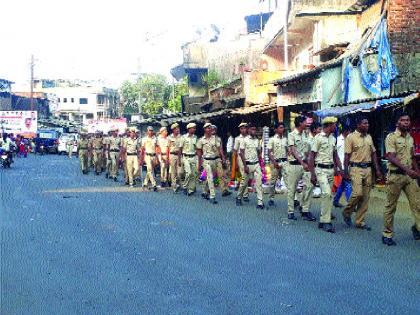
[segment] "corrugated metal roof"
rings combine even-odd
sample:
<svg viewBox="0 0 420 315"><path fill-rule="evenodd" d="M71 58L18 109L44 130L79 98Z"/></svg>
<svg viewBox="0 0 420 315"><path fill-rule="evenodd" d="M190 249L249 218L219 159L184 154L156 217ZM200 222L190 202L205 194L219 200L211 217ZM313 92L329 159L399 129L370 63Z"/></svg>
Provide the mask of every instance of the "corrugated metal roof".
<svg viewBox="0 0 420 315"><path fill-rule="evenodd" d="M275 104L259 104L261 105L257 105L251 106L238 108L231 111L231 114L236 115L245 115L257 113L262 112L267 112L275 110L277 107L277 105Z"/></svg>

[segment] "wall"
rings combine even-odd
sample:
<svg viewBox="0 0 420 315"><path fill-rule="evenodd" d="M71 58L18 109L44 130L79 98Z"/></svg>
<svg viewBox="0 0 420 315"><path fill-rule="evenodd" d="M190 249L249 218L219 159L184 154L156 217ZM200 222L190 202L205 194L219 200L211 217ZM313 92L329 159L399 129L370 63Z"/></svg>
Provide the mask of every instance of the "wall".
<svg viewBox="0 0 420 315"><path fill-rule="evenodd" d="M420 2L417 0L389 0L388 5L388 29L392 53L399 72L399 74L394 83L394 92L399 92L409 90L417 90L420 85L420 31L419 27L420 21Z"/></svg>
<svg viewBox="0 0 420 315"><path fill-rule="evenodd" d="M265 83L273 81L277 79L282 78L284 72L280 71L271 72L267 71L255 70L256 71L245 72L243 79L243 85L244 93L246 96L246 103L251 104L269 104L270 102L269 93L276 93L277 90L275 86L270 84L263 84Z"/></svg>
<svg viewBox="0 0 420 315"><path fill-rule="evenodd" d="M337 67L324 70L321 74L322 86L322 98L321 109L327 108L331 107L331 105L340 103L343 101L342 84L342 70L341 65Z"/></svg>

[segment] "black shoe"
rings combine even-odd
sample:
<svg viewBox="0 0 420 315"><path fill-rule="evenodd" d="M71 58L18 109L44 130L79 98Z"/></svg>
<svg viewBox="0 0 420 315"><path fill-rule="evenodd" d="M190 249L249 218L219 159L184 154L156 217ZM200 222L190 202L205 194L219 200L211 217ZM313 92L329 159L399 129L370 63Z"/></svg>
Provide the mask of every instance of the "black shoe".
<svg viewBox="0 0 420 315"><path fill-rule="evenodd" d="M356 228L368 231L371 231L371 227L365 224L366 225L355 225Z"/></svg>
<svg viewBox="0 0 420 315"><path fill-rule="evenodd" d="M222 197L224 197L228 196L232 194L233 193L227 190L226 190L222 193Z"/></svg>
<svg viewBox="0 0 420 315"><path fill-rule="evenodd" d="M345 206L339 203L333 203L334 207L341 208L342 208L344 207Z"/></svg>
<svg viewBox="0 0 420 315"><path fill-rule="evenodd" d="M125 185L128 186L129 184L129 182L125 182Z"/></svg>
<svg viewBox="0 0 420 315"><path fill-rule="evenodd" d="M208 200L209 199L209 195L206 193L202 193L201 196L202 198Z"/></svg>
<svg viewBox="0 0 420 315"><path fill-rule="evenodd" d="M105 175L105 178L109 178L109 174L107 172Z"/></svg>
<svg viewBox="0 0 420 315"><path fill-rule="evenodd" d="M174 191L174 193L178 193L180 189L180 186L177 186Z"/></svg>
<svg viewBox="0 0 420 315"><path fill-rule="evenodd" d="M242 200L240 198L236 198L236 206L242 206Z"/></svg>
<svg viewBox="0 0 420 315"><path fill-rule="evenodd" d="M351 217L348 217L343 215L343 219L345 223L348 227L351 227L352 226L352 222Z"/></svg>
<svg viewBox="0 0 420 315"><path fill-rule="evenodd" d="M316 219L314 215L310 212L303 212L302 214L302 218L307 221L316 221Z"/></svg>
<svg viewBox="0 0 420 315"><path fill-rule="evenodd" d="M187 195L188 195L188 190L185 188L182 189L184 194Z"/></svg>
<svg viewBox="0 0 420 315"><path fill-rule="evenodd" d="M274 200L270 199L268 203L268 206L275 206L275 204Z"/></svg>
<svg viewBox="0 0 420 315"><path fill-rule="evenodd" d="M158 190L157 186L153 186L152 188L154 192L158 191Z"/></svg>
<svg viewBox="0 0 420 315"><path fill-rule="evenodd" d="M118 178L116 177L113 178L114 182L118 182Z"/></svg>
<svg viewBox="0 0 420 315"><path fill-rule="evenodd" d="M194 195L195 193L195 191L190 191L192 192L187 192L187 195L188 197Z"/></svg>
<svg viewBox="0 0 420 315"><path fill-rule="evenodd" d="M263 210L265 208L264 204L260 204L255 207L258 209Z"/></svg>
<svg viewBox="0 0 420 315"><path fill-rule="evenodd" d="M248 203L250 201L249 197L243 197L243 201Z"/></svg>
<svg viewBox="0 0 420 315"><path fill-rule="evenodd" d="M297 220L297 219L294 214L295 213L289 213L288 215L288 219L291 220Z"/></svg>
<svg viewBox="0 0 420 315"><path fill-rule="evenodd" d="M395 246L396 244L396 242L391 238L387 238L389 237L382 236L382 243L388 246Z"/></svg>
<svg viewBox="0 0 420 315"><path fill-rule="evenodd" d="M414 224L411 228L413 235L414 240L420 240L420 233L417 229L415 225Z"/></svg>
<svg viewBox="0 0 420 315"><path fill-rule="evenodd" d="M209 198L209 202L212 204L217 204L218 203L215 198Z"/></svg>
<svg viewBox="0 0 420 315"><path fill-rule="evenodd" d="M332 224L330 223L319 223L318 226L318 228L330 233L335 233L335 230Z"/></svg>
<svg viewBox="0 0 420 315"><path fill-rule="evenodd" d="M166 182L161 182L161 185L159 185L163 188L166 187Z"/></svg>
<svg viewBox="0 0 420 315"><path fill-rule="evenodd" d="M98 176L100 173L99 172L95 172L96 175Z"/></svg>

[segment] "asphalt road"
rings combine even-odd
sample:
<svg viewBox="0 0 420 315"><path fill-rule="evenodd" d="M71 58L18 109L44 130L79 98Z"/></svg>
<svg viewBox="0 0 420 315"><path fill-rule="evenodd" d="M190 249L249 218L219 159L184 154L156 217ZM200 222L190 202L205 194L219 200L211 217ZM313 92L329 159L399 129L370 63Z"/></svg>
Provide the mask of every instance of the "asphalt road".
<svg viewBox="0 0 420 315"><path fill-rule="evenodd" d="M413 241L409 228L413 221L404 203L396 218L396 247L386 247L380 243L383 201L375 199L368 219L374 230L368 232L345 228L337 211L336 235L319 231L314 223L299 221L290 223L286 218L285 196L279 196L276 208L268 211L256 211L254 195L249 206L235 207L233 197L220 198L217 206L204 202L199 196L189 197L167 191L147 192L126 188L101 176L81 175L77 160L59 156L28 157L17 161L10 170L0 170L1 197L0 210L1 238L1 314L315 314L420 314L420 243ZM318 216L319 208L316 200L313 212Z"/></svg>

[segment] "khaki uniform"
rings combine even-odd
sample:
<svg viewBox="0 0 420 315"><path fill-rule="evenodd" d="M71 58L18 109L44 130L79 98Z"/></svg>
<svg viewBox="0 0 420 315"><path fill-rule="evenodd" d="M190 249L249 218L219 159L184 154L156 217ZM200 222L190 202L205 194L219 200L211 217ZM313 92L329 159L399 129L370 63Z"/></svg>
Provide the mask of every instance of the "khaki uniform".
<svg viewBox="0 0 420 315"><path fill-rule="evenodd" d="M179 185L179 184L181 177L181 167L179 167L178 157L179 147L180 149L181 134L176 137L172 134L168 137L168 144L170 155L170 159L169 164L170 162L169 170L171 181L171 185L173 190L175 191Z"/></svg>
<svg viewBox="0 0 420 315"><path fill-rule="evenodd" d="M69 139L66 143L67 148L67 152L70 159L72 156L74 141L75 140L71 140Z"/></svg>
<svg viewBox="0 0 420 315"><path fill-rule="evenodd" d="M216 160L216 170L217 176L219 179L220 187L222 192L225 192L227 189L227 185L228 179L227 181L226 173L223 167L222 159L221 158L219 150L218 152L218 157ZM222 146L222 140L219 136L215 135L217 142L221 144Z"/></svg>
<svg viewBox="0 0 420 315"><path fill-rule="evenodd" d="M237 199L242 199L244 193L248 188L248 182L251 178L255 178L255 185L257 196L257 201L258 205L263 205L262 179L262 173L259 161L258 150L259 152L261 148L260 141L257 137L253 138L251 136L247 136L241 143L240 148L240 152L244 150L245 163L249 170L247 175L244 171L244 176L242 176L240 184L237 195Z"/></svg>
<svg viewBox="0 0 420 315"><path fill-rule="evenodd" d="M118 161L120 153L121 140L122 139L117 136L117 137L110 136L108 140L109 142L109 159L110 161L109 174L111 178L116 178L118 175Z"/></svg>
<svg viewBox="0 0 420 315"><path fill-rule="evenodd" d="M87 139L82 138L79 140L78 147L78 152L80 163L81 168L82 172L87 172L89 168L88 163L88 158L89 140Z"/></svg>
<svg viewBox="0 0 420 315"><path fill-rule="evenodd" d="M102 168L103 164L102 162L103 148L103 141L102 137L99 138L94 138L92 141L92 142L93 162L95 171L98 173L102 172Z"/></svg>
<svg viewBox="0 0 420 315"><path fill-rule="evenodd" d="M240 146L243 141L246 137L241 134L235 138L234 146L234 150L238 153L236 161L237 161L239 171L241 175L241 177L243 177L245 173L244 170L244 166L242 162L242 160L239 155ZM248 189L246 189L243 195L243 197L248 198L249 194L249 193Z"/></svg>
<svg viewBox="0 0 420 315"><path fill-rule="evenodd" d="M156 185L156 181L154 177L154 171L156 155L156 151L157 141L156 137L151 137L145 136L147 137L142 138L141 143L142 147L144 150L144 159L146 166L147 171L143 184L143 186L148 186L149 181L154 188Z"/></svg>
<svg viewBox="0 0 420 315"><path fill-rule="evenodd" d="M305 171L305 169L302 176L303 188L301 192L296 194L296 198L299 202L299 203L302 207L302 212L308 212L309 210L312 194L313 194L314 186L311 181L311 175L310 171ZM308 154L312 145L315 137L310 134L307 136Z"/></svg>
<svg viewBox="0 0 420 315"><path fill-rule="evenodd" d="M275 195L275 187L277 180L281 180L282 176L285 177L286 174L285 169L287 158L287 137L279 137L277 134L269 139L268 145L268 149L272 152L274 160L280 165L280 169L278 169L272 164L270 165L271 173L271 180L270 199L274 199Z"/></svg>
<svg viewBox="0 0 420 315"><path fill-rule="evenodd" d="M321 210L320 223L331 223L332 194L332 190L334 175L334 152L336 149L336 138L331 133L328 137L323 131L314 137L314 139L311 150L316 153L315 161L315 171L321 191Z"/></svg>
<svg viewBox="0 0 420 315"><path fill-rule="evenodd" d="M384 214L384 225L383 236L391 238L393 237L393 229L394 217L396 210L398 200L402 190L406 194L415 222L415 226L418 231L420 231L420 189L417 181L405 174L392 163L388 162L387 191L387 201ZM408 134L404 137L398 129L395 132L391 133L387 136L385 141L386 153L395 153L397 157L403 165L412 168L412 159L414 147L414 139Z"/></svg>
<svg viewBox="0 0 420 315"><path fill-rule="evenodd" d="M106 171L107 176L108 175L110 174L110 170L111 162L109 158L108 157L108 148L110 136L107 136L103 137L103 142L104 152L102 161L103 163L103 169L107 170Z"/></svg>
<svg viewBox="0 0 420 315"><path fill-rule="evenodd" d="M126 152L126 157L127 179L130 185L134 185L134 179L138 174L139 170L138 151L140 147L140 143L139 139L133 139L129 137L124 140L123 142L123 147L125 148Z"/></svg>
<svg viewBox="0 0 420 315"><path fill-rule="evenodd" d="M372 171L371 164L372 162L371 157L372 153L376 152L371 135L362 136L360 132L356 130L347 137L345 141L345 153L350 155L350 169L349 173L352 185L352 194L347 205L342 213L346 217L350 217L357 208L355 223L358 226L365 226L365 216L368 209L368 205L370 193L372 186Z"/></svg>
<svg viewBox="0 0 420 315"><path fill-rule="evenodd" d="M165 137L159 136L157 142L161 152L159 156L160 170L160 179L161 183L166 183L168 180L168 167L167 154L168 144L169 142L168 137Z"/></svg>
<svg viewBox="0 0 420 315"><path fill-rule="evenodd" d="M188 134L183 135L179 144L183 154L182 159L183 164L185 173L185 177L183 187L185 189L190 193L196 191L197 169L197 159L196 155L197 137L196 135L190 136Z"/></svg>
<svg viewBox="0 0 420 315"><path fill-rule="evenodd" d="M215 198L215 193L214 178L213 174L216 173L220 180L220 187L223 192L227 190L227 186L225 181L223 177L223 169L218 166L217 159L219 159L219 149L222 144L217 136L212 136L207 138L204 136L198 140L197 145L197 149L202 150L203 167L206 171L206 175L207 179L206 183L204 183L203 188L204 192L210 194L210 198Z"/></svg>
<svg viewBox="0 0 420 315"><path fill-rule="evenodd" d="M288 205L288 213L294 213L294 201L296 192L296 188L298 181L303 177L304 171L303 166L296 160L294 156L290 153L287 158L288 159L287 170L287 187L288 191L287 195ZM308 137L306 133L302 131L301 135L296 129L289 133L287 143L288 141L288 146L294 146L297 152L301 157L304 161L306 159L306 155L310 148L308 142Z"/></svg>
<svg viewBox="0 0 420 315"><path fill-rule="evenodd" d="M89 168L93 167L93 158L92 145L94 137L90 136L89 135L88 140L89 153L88 156L88 168Z"/></svg>

